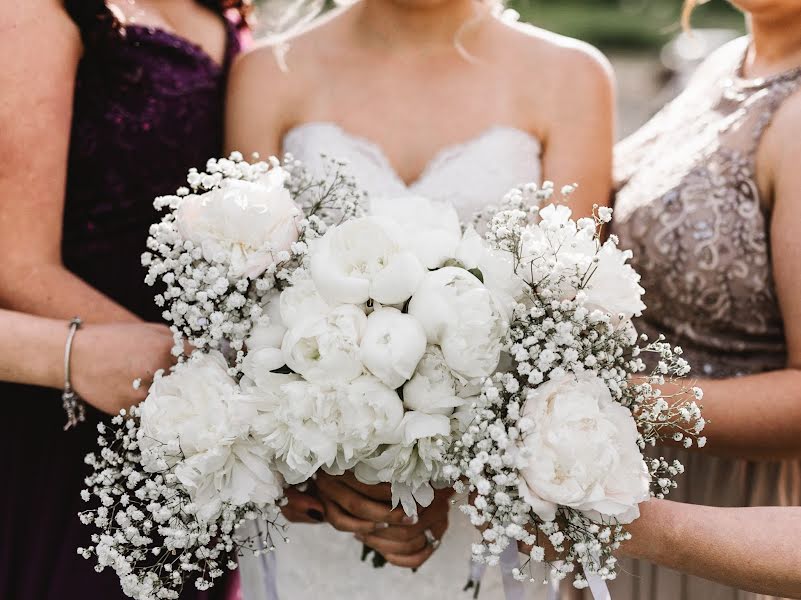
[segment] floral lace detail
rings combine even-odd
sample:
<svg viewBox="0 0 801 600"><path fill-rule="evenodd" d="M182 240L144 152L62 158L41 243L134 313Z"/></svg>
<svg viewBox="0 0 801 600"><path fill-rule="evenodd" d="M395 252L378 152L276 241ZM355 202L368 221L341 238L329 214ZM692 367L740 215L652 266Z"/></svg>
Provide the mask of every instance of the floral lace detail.
<svg viewBox="0 0 801 600"><path fill-rule="evenodd" d="M623 245L634 250L633 264L642 276L648 308L640 325L649 334L665 333L672 342L682 345L688 358L702 376L722 377L782 368L786 357L782 320L772 273L769 242L770 206L760 196L756 178L756 155L762 136L782 102L800 87L801 69L766 80L745 80L736 75L738 63L745 51L745 40L736 40L713 57L686 92L664 110L631 139L620 144L617 169L622 186L617 195L614 230Z"/></svg>
<svg viewBox="0 0 801 600"><path fill-rule="evenodd" d="M324 122L309 122L292 128L284 138L284 150L291 153L312 169L321 169L323 165L318 149L324 149L325 153L338 159L348 159L350 170L362 188L371 196L399 197L413 195L422 195L436 200L446 199L454 203L462 219L469 220L475 212L501 200L505 192L521 184L540 181L540 142L529 133L513 127L495 126L462 143L447 146L439 151L429 162L416 180L408 184L402 180L381 148L372 141L349 133L336 124Z"/></svg>

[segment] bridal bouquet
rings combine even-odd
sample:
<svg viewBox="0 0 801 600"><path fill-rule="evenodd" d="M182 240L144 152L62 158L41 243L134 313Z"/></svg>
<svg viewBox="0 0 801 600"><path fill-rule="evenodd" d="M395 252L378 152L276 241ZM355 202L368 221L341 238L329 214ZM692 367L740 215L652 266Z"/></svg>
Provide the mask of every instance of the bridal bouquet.
<svg viewBox="0 0 801 600"><path fill-rule="evenodd" d="M530 560L512 573L518 580L533 579L531 564L544 562L548 545L561 556L551 567L557 581L575 570L574 585L582 589L594 580L614 579L616 560L613 553L629 536L624 527L639 516L638 505L653 495L660 498L676 486L675 477L684 470L680 462L646 457L644 448L672 439L685 445L703 446L706 440L698 435L705 424L697 404L702 390L685 388L674 398L663 397L659 386L687 375L689 368L679 348L673 348L662 339L649 343L638 337L631 320L645 308L638 276L627 262L632 254L617 248L614 236L602 242L602 226L611 220L612 209L598 207L594 218L573 220L567 206L551 204L540 208L554 193L550 184L541 189L531 186L509 193L501 209L492 216L486 238L493 250L506 255L513 265L513 279L520 285L503 350L510 361L483 382L479 399L471 404L468 429L449 449L446 474L456 481L456 489L471 493L471 503L463 508L483 533L482 543L473 546L474 562L496 565L507 551L516 559L518 541L530 548ZM654 356L655 367L646 373L645 356Z"/></svg>
<svg viewBox="0 0 801 600"><path fill-rule="evenodd" d="M82 520L99 530L80 554L116 571L125 593L137 599L176 598L187 581L205 590L228 569L234 569L239 551L268 552L285 486L305 484L320 471L335 475L351 470L365 484L391 483L393 501L411 515L433 501L435 487L450 484L443 471L447 450L465 431L468 408L478 401L482 382L497 370L512 311L512 262L491 249L472 229L463 234L454 207L420 198L373 200L370 215L362 214L359 191L339 170L324 180L314 180L292 158L249 164L237 153L228 159L210 160L204 172L190 171L187 187L154 201L165 217L151 228L143 263L148 268L147 283L161 287L155 299L174 332L179 364L168 373L157 374L145 401L100 430L100 451L86 458L93 470L82 496L97 507L81 514ZM255 538L241 538L236 529L250 519L264 524Z"/></svg>

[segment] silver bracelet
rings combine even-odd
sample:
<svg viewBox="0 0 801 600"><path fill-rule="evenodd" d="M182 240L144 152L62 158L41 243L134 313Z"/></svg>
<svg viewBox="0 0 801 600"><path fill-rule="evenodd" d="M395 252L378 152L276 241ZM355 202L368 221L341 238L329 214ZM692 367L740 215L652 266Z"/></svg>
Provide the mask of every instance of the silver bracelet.
<svg viewBox="0 0 801 600"><path fill-rule="evenodd" d="M73 342L75 334L82 324L82 320L78 317L74 317L70 322L68 335L65 347L64 362L64 372L65 376L64 389L62 396L62 404L67 416L67 421L64 427L65 431L76 426L81 422L85 421L85 407L81 399L74 391L71 384L71 379L70 362Z"/></svg>

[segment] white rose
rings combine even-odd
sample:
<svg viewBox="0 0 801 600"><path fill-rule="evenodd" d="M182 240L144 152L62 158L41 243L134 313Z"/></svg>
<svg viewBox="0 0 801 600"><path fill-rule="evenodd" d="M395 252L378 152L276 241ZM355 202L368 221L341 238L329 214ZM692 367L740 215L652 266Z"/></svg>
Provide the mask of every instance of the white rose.
<svg viewBox="0 0 801 600"><path fill-rule="evenodd" d="M425 269L413 252L408 248L396 223L376 217L365 217L351 220L328 230L324 236L310 246L310 269L312 278L321 296L330 304L362 304L371 299L382 304L396 304L405 302L414 292L425 273Z"/></svg>
<svg viewBox="0 0 801 600"><path fill-rule="evenodd" d="M391 219L399 224L409 248L415 253L426 268L431 269L440 267L449 259L454 258L455 252L461 238L461 229L459 217L453 205L449 202L435 201L417 196L387 198L389 197L370 198L370 214Z"/></svg>
<svg viewBox="0 0 801 600"><path fill-rule="evenodd" d="M221 354L212 352L208 354L196 354L190 361L177 367L171 374L156 378L145 401L140 406L140 422L139 439L144 470L152 472L162 471L167 465L174 466L176 476L200 508L199 515L206 519L215 519L224 501L240 505L250 502L261 504L272 503L282 496L282 479L268 468L265 452L249 435L250 421L254 415L239 399L236 383L227 373L227 366Z"/></svg>
<svg viewBox="0 0 801 600"><path fill-rule="evenodd" d="M395 434L403 417L403 406L398 394L371 376L365 375L347 384L324 386L291 379L273 378L273 386L257 390L259 416L254 425L267 445L275 452L277 467L291 485L307 480L320 468L334 474L340 474L351 468L361 459L373 453L380 445L388 442Z"/></svg>
<svg viewBox="0 0 801 600"><path fill-rule="evenodd" d="M413 317L394 308L382 307L372 312L367 319L367 323L360 350L361 361L368 370L391 389L397 389L410 379L426 349L426 335L418 321Z"/></svg>
<svg viewBox="0 0 801 600"><path fill-rule="evenodd" d="M222 255L228 258L234 275L256 278L275 262L273 252L288 250L298 236L296 220L301 216L301 211L293 201L285 185L286 172L279 168L274 168L257 182L234 180L224 180L219 188L200 195L191 195L182 199L176 214L176 224L182 237L193 242L203 250L205 258L210 261Z"/></svg>
<svg viewBox="0 0 801 600"><path fill-rule="evenodd" d="M299 325L290 329L284 337L282 350L286 364L294 372L302 375L306 380L316 383L342 383L350 381L361 375L365 369L360 358L360 345L366 326L367 318L362 310L352 305L344 305L334 309L324 316L301 321Z"/></svg>
<svg viewBox="0 0 801 600"><path fill-rule="evenodd" d="M446 363L441 349L437 346L428 346L423 357L420 361L412 378L404 385L403 392L404 405L408 410L431 414L450 415L455 409L463 404L464 400L459 397L458 391L461 386L457 378Z"/></svg>
<svg viewBox="0 0 801 600"><path fill-rule="evenodd" d="M500 308L490 292L474 275L463 269L454 267L445 267L428 274L409 303L408 313L420 321L427 335L428 343L440 345L447 365L460 376L469 380L490 375L497 368L507 324Z"/></svg>
<svg viewBox="0 0 801 600"><path fill-rule="evenodd" d="M650 478L637 443L638 435L635 422L629 410L613 400L605 383L594 374L584 373L578 376L570 374L542 385L528 394L521 416L534 422L534 427L527 432L521 443L531 454L521 472L520 494L545 521L553 520L558 506L567 506L586 513L593 519L613 519L625 525L639 516L639 504L649 499Z"/></svg>

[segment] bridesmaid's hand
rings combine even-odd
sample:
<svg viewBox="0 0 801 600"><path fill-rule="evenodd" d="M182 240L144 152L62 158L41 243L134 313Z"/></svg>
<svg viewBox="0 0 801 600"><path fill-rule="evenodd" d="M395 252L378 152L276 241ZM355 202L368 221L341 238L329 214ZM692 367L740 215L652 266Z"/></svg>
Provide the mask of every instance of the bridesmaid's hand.
<svg viewBox="0 0 801 600"><path fill-rule="evenodd" d="M174 345L172 334L166 326L147 323L119 323L115 324L93 324L84 326L75 335L71 358L71 380L77 394L84 400L102 412L114 415L144 400L155 372L161 369L168 369L176 362L170 351ZM134 389L133 382L138 379L142 381L138 389Z"/></svg>

